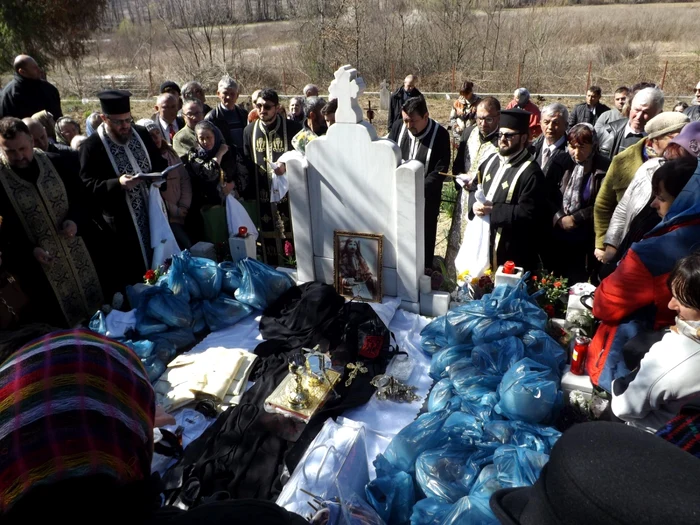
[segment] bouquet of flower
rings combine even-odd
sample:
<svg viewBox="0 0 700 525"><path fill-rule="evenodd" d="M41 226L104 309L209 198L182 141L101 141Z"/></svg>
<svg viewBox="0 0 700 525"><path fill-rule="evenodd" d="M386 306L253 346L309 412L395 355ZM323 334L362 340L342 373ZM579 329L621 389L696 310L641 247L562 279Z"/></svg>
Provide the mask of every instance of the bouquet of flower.
<svg viewBox="0 0 700 525"><path fill-rule="evenodd" d="M544 290L544 294L541 294L538 298L540 305L550 318L560 315L564 312L565 308L564 300L568 297L568 282L566 278L561 277L557 277L551 272L540 277L535 275L531 278L536 291Z"/></svg>
<svg viewBox="0 0 700 525"><path fill-rule="evenodd" d="M167 258L163 264L159 266L154 270L151 269L147 270L143 277L145 283L151 285L155 285L160 277L166 274L172 262L172 258Z"/></svg>
<svg viewBox="0 0 700 525"><path fill-rule="evenodd" d="M289 267L296 267L297 263L296 261L295 254L294 246L289 240L285 240L284 245L284 263Z"/></svg>
<svg viewBox="0 0 700 525"><path fill-rule="evenodd" d="M471 278L468 271L461 273L457 278L457 289L452 292L452 300L459 302L465 302L471 300L476 300L481 299L484 295L492 292L494 288L494 282L492 278L492 272L489 268L481 277L475 277Z"/></svg>

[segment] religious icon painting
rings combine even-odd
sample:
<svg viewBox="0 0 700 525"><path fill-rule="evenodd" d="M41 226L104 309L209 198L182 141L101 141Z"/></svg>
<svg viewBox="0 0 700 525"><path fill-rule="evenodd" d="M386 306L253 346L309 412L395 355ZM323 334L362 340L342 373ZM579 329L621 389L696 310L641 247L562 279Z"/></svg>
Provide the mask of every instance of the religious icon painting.
<svg viewBox="0 0 700 525"><path fill-rule="evenodd" d="M348 232L335 230L334 235L334 281L335 287L339 294L349 298L360 299L367 302L382 302L382 260L383 236L378 234Z"/></svg>

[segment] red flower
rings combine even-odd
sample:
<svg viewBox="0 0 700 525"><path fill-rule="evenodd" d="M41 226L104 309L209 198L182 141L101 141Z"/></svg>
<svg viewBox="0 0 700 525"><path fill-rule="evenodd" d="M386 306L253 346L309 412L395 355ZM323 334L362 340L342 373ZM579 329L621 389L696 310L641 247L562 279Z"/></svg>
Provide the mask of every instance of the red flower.
<svg viewBox="0 0 700 525"><path fill-rule="evenodd" d="M541 278L541 284L545 285L547 284L547 280L543 278L542 280Z"/></svg>
<svg viewBox="0 0 700 525"><path fill-rule="evenodd" d="M553 306L554 305L549 304L547 305L545 305L543 309L547 314L549 318L553 318L555 314L555 310Z"/></svg>
<svg viewBox="0 0 700 525"><path fill-rule="evenodd" d="M562 285L563 284L559 281L557 281L553 283L553 286L556 288L560 288Z"/></svg>
<svg viewBox="0 0 700 525"><path fill-rule="evenodd" d="M144 278L147 282L148 281L154 280L156 277L155 271L150 269L145 273Z"/></svg>
<svg viewBox="0 0 700 525"><path fill-rule="evenodd" d="M532 280L536 282L538 279L539 278L535 275L533 275L532 278Z"/></svg>
<svg viewBox="0 0 700 525"><path fill-rule="evenodd" d="M294 248L291 242L287 240L284 245L284 253L286 257L292 257L294 254Z"/></svg>

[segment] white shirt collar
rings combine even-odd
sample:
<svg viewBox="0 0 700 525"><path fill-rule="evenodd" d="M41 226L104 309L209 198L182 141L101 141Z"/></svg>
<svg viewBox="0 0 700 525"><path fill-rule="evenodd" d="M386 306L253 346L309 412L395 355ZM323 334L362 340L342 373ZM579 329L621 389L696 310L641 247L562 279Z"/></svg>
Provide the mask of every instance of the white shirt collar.
<svg viewBox="0 0 700 525"><path fill-rule="evenodd" d="M625 127L624 135L625 139L631 135L637 135L641 134L634 131L633 131L629 125L629 121ZM641 136L645 136L648 134L642 130L641 135Z"/></svg>

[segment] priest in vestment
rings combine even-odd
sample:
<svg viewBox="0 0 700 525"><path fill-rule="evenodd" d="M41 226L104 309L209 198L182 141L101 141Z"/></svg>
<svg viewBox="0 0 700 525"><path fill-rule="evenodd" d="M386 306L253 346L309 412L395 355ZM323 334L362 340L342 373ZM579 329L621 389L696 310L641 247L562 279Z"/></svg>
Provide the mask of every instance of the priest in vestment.
<svg viewBox="0 0 700 525"><path fill-rule="evenodd" d="M259 231L262 244L264 261L271 266L281 266L285 264L285 241L293 242L293 229L288 195L283 195L277 191L278 185L274 179L287 173L284 163L276 164L282 153L293 150L292 139L303 127L300 123L285 118L280 113L279 97L275 90L264 89L259 92L258 97L254 102L259 114L259 119L249 124L244 131L243 141L244 155L249 165L249 170L253 177L258 214Z"/></svg>
<svg viewBox="0 0 700 525"><path fill-rule="evenodd" d="M103 303L103 292L95 265L87 247L100 252L95 224L91 219L78 176L60 156L33 148L33 139L25 123L13 117L0 119L0 208L2 215L0 230L0 242L3 258L3 268L16 278L29 299L27 318L20 321L44 322L54 326L71 327L90 318Z"/></svg>
<svg viewBox="0 0 700 525"><path fill-rule="evenodd" d="M468 203L470 220L476 216L490 216L490 242L491 266L495 269L509 260L529 271L537 271L539 264L540 239L544 236L544 229L549 227L546 221L548 206L544 177L539 166L532 158L527 148L529 140L529 112L517 109L501 111L498 147L498 151L480 164L476 180L471 185ZM477 202L474 195L478 184L482 184L487 203L483 204Z"/></svg>
<svg viewBox="0 0 700 525"><path fill-rule="evenodd" d="M500 103L495 97L486 97L478 103L475 116L476 124L464 130L452 168L457 192L457 197L453 213L445 259L447 268L451 275L454 270L454 262L462 242L467 221L469 187L476 177L478 169L482 162L496 152L498 147L498 132L500 124Z"/></svg>
<svg viewBox="0 0 700 525"><path fill-rule="evenodd" d="M114 231L117 243L114 250L118 262L121 287L140 282L152 262L148 209L148 187L155 178L142 175L165 170L168 162L160 155L148 131L134 124L131 117L129 91L109 90L98 94L102 111L102 124L81 146L81 177L89 193L102 211L105 219Z"/></svg>
<svg viewBox="0 0 700 525"><path fill-rule="evenodd" d="M409 98L402 106L402 119L395 121L388 137L399 145L403 161L416 160L424 164L425 203L424 216L425 260L425 268L432 268L436 241L437 229L443 183L451 161L451 153L450 138L448 131L430 117L425 100L422 96Z"/></svg>

